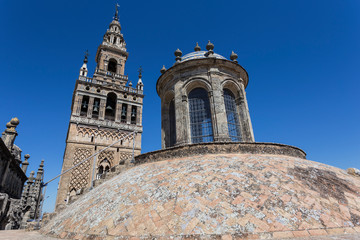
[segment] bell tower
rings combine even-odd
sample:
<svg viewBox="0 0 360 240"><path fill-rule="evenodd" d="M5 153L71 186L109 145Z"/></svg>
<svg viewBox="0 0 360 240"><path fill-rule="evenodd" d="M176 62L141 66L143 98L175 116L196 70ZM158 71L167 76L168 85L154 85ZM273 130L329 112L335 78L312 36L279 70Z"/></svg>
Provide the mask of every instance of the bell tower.
<svg viewBox="0 0 360 240"><path fill-rule="evenodd" d="M125 64L129 55L126 49L126 45L119 21L118 6L117 4L114 18L103 37L102 43L98 47L95 58L97 65L92 78L88 76L88 55L87 51L76 82L72 100L71 113L62 168L62 173L104 148L123 138L123 140L97 155L95 161L91 159L83 163L69 172L61 176L59 184L56 202L56 210L60 209L62 205L66 204L70 196L78 194L92 185L91 180L99 178L106 172L111 171L120 166L129 164L132 157L133 141L134 135L134 152L136 156L141 153L142 116L143 98L143 87L141 72L135 87L125 74ZM135 135L129 133L136 131Z"/></svg>

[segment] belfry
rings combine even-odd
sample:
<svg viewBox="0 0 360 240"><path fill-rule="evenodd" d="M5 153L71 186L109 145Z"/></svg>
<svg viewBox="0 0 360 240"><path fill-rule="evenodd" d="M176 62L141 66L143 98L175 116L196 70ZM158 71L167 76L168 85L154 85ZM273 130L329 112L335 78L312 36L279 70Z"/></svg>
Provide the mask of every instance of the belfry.
<svg viewBox="0 0 360 240"><path fill-rule="evenodd" d="M97 49L95 60L97 64L93 77L88 77L88 54L86 53L85 58L75 85L71 108L71 113L62 168L63 172L78 164L95 153L117 141L122 140L97 156L95 161L90 160L83 163L68 173L61 175L56 202L56 210L66 204L69 197L78 194L83 190L91 186L91 179L101 178L102 174L109 171L115 166L128 164L131 158L133 147L135 156L141 153L141 146L143 93L143 85L140 72L138 81L134 87L125 74L125 65L128 55L119 20L118 6L116 6L115 16L104 36L102 42ZM136 131L136 134L129 134Z"/></svg>

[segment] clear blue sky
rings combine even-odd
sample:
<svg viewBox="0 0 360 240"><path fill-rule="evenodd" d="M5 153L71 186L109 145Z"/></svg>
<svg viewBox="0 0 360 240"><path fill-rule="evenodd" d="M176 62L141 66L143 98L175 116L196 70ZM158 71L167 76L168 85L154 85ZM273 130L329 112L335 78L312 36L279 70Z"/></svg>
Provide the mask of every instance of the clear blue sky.
<svg viewBox="0 0 360 240"><path fill-rule="evenodd" d="M193 51L196 41L204 50L208 39L215 44L215 52L228 58L233 49L239 56L239 63L248 71L250 79L247 89L247 95L256 141L283 143L300 147L308 153L308 159L342 168L355 167L360 168L360 94L359 72L360 68L360 0L328 0L324 1L300 0L195 1L183 0L179 1L120 1L120 22L130 56L126 64L126 72L135 84L137 80L137 70L140 65L144 68L143 78L145 93L143 121L144 130L142 145L142 152L161 149L160 128L160 100L155 91L155 85L163 63L168 69L174 62L174 52L178 47L185 54ZM90 51L89 70L91 76L95 67L95 52L114 14L114 1L67 0L63 1L10 1L0 0L0 70L1 74L0 97L1 106L0 117L0 131L4 130L7 122L16 115L20 120L16 142L24 152L31 154L29 171L37 169L41 159L45 159L45 181L58 174L61 170L73 90L86 49ZM45 211L53 211L56 193L57 181L48 186Z"/></svg>

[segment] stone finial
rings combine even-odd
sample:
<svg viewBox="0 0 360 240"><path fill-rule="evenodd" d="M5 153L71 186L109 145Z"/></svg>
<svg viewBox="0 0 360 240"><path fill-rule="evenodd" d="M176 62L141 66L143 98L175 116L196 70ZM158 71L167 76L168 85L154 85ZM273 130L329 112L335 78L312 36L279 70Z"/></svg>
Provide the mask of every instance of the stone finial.
<svg viewBox="0 0 360 240"><path fill-rule="evenodd" d="M162 75L164 73L165 73L167 69L166 69L164 65L163 66L160 71Z"/></svg>
<svg viewBox="0 0 360 240"><path fill-rule="evenodd" d="M6 128L8 128L4 131L7 133L16 133L16 128L19 123L19 119L16 117L14 118L12 118L11 121L6 124Z"/></svg>
<svg viewBox="0 0 360 240"><path fill-rule="evenodd" d="M195 51L201 51L201 49L199 45L198 46L198 42L197 42L195 47L194 50Z"/></svg>
<svg viewBox="0 0 360 240"><path fill-rule="evenodd" d="M15 117L16 118L12 118L6 125L6 129L2 134L2 139L4 143L11 152L13 147L13 146L17 133L16 128L19 123L19 119Z"/></svg>
<svg viewBox="0 0 360 240"><path fill-rule="evenodd" d="M29 156L31 155L27 154L23 157L26 159L22 162L22 166L21 167L24 173L25 174L26 174L27 168L29 164L28 159L31 157Z"/></svg>
<svg viewBox="0 0 360 240"><path fill-rule="evenodd" d="M43 174L44 170L43 168L44 166L44 159L42 159L38 169L36 179L38 180L42 179Z"/></svg>
<svg viewBox="0 0 360 240"><path fill-rule="evenodd" d="M237 61L238 55L235 53L234 52L233 50L230 56L230 59L235 62L237 63Z"/></svg>
<svg viewBox="0 0 360 240"><path fill-rule="evenodd" d="M206 46L207 51L208 49L208 53L207 57L213 57L214 51L213 50L214 48L214 44L209 41L211 40L209 40L207 45Z"/></svg>
<svg viewBox="0 0 360 240"><path fill-rule="evenodd" d="M347 171L349 174L360 177L360 170L355 168L348 168Z"/></svg>
<svg viewBox="0 0 360 240"><path fill-rule="evenodd" d="M129 87L133 87L131 86L133 85L131 81L130 81L128 85Z"/></svg>
<svg viewBox="0 0 360 240"><path fill-rule="evenodd" d="M32 172L31 170L30 175L28 179L28 183L30 183L28 184L33 183L34 179L35 172L33 170Z"/></svg>
<svg viewBox="0 0 360 240"><path fill-rule="evenodd" d="M209 39L207 46L206 44L206 49L209 51L214 49L214 44L210 42L210 41Z"/></svg>
<svg viewBox="0 0 360 240"><path fill-rule="evenodd" d="M42 159L40 165L39 166L39 170L43 170L44 164L44 159Z"/></svg>
<svg viewBox="0 0 360 240"><path fill-rule="evenodd" d="M180 62L181 60L182 53L181 50L177 49L174 53L175 57L176 56L175 60L177 61L175 62Z"/></svg>

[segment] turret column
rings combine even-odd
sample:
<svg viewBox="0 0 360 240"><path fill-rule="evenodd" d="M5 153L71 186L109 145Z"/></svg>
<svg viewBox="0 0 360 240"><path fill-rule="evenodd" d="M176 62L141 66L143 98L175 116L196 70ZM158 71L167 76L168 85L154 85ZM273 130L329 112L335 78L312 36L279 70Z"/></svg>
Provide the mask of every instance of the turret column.
<svg viewBox="0 0 360 240"><path fill-rule="evenodd" d="M210 76L212 84L212 88L213 90L209 92L209 97L211 108L212 113L214 141L230 141L229 134L228 136L228 131L226 111L224 103L223 93L222 88L220 84L221 80L219 78L211 76L211 72L210 71ZM213 71L215 70L210 70Z"/></svg>
<svg viewBox="0 0 360 240"><path fill-rule="evenodd" d="M106 99L101 99L100 102L99 114L99 118L100 120L104 120L105 116L105 115Z"/></svg>
<svg viewBox="0 0 360 240"><path fill-rule="evenodd" d="M122 104L121 102L117 101L116 104L116 109L115 122L120 122L121 120Z"/></svg>
<svg viewBox="0 0 360 240"><path fill-rule="evenodd" d="M242 141L249 142L254 142L254 136L251 121L247 102L245 88L242 82L241 81L240 86L239 97L236 102L239 107L240 117L240 124L242 132Z"/></svg>
<svg viewBox="0 0 360 240"><path fill-rule="evenodd" d="M93 107L94 101L94 97L90 97L88 105L87 118L91 118L92 117Z"/></svg>
<svg viewBox="0 0 360 240"><path fill-rule="evenodd" d="M75 116L79 116L80 114L82 100L83 96L81 95L76 95L75 97L73 109L73 112Z"/></svg>
<svg viewBox="0 0 360 240"><path fill-rule="evenodd" d="M175 145L180 145L184 144L189 143L191 142L190 137L190 128L188 116L189 111L188 108L188 98L181 85L182 84L177 84L174 86L175 98L174 96L175 106L175 111L176 133L176 141Z"/></svg>
<svg viewBox="0 0 360 240"><path fill-rule="evenodd" d="M141 106L137 106L136 121L136 125L141 126L142 124L142 115Z"/></svg>
<svg viewBox="0 0 360 240"><path fill-rule="evenodd" d="M126 120L127 124L130 124L131 122L131 107L133 107L129 104L127 104L127 113Z"/></svg>

